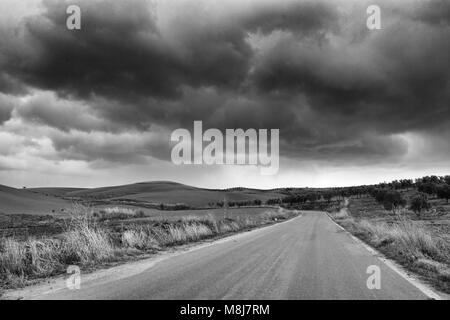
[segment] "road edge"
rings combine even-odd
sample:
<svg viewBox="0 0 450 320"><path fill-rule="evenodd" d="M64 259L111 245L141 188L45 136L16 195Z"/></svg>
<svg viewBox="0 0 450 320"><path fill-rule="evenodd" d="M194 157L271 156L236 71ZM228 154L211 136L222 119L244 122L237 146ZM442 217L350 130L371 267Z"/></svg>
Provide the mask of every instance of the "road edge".
<svg viewBox="0 0 450 320"><path fill-rule="evenodd" d="M324 212L331 221L348 235L356 242L360 244L375 257L382 262L388 267L399 275L419 290L425 295L429 298L435 300L448 300L436 292L436 290L429 285L422 282L419 278L419 276L413 277L411 276L412 272L407 270L396 262L388 258L382 253L375 249L365 242L355 236L342 226L335 221L329 214L328 212Z"/></svg>

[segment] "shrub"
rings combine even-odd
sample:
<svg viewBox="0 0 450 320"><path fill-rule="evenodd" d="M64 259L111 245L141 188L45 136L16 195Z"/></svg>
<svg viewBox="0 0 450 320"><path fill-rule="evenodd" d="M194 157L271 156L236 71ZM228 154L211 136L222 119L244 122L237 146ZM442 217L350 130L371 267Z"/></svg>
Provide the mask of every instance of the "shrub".
<svg viewBox="0 0 450 320"><path fill-rule="evenodd" d="M87 218L74 223L69 230L62 234L61 256L62 254L62 262L67 264L80 263L85 264L93 262L97 262L109 259L113 254L113 247L110 236L106 230L91 224Z"/></svg>
<svg viewBox="0 0 450 320"><path fill-rule="evenodd" d="M418 184L417 188L419 192L425 193L431 195L435 194L437 191L437 187L436 183L429 181L431 182L423 182Z"/></svg>
<svg viewBox="0 0 450 320"><path fill-rule="evenodd" d="M415 196L411 199L410 209L414 211L416 214L420 216L421 212L425 210L429 210L431 206L429 202L428 203L428 198L426 194L425 194L422 193Z"/></svg>
<svg viewBox="0 0 450 320"><path fill-rule="evenodd" d="M390 190L385 193L383 197L383 207L387 210L391 210L394 214L399 212L400 211L398 210L406 205L406 201L403 197L401 193L397 191Z"/></svg>
<svg viewBox="0 0 450 320"><path fill-rule="evenodd" d="M443 185L439 185L436 190L437 196L442 199L445 199L448 204L450 197L450 185L446 184Z"/></svg>
<svg viewBox="0 0 450 320"><path fill-rule="evenodd" d="M135 230L126 230L122 235L121 239L123 246L128 247L139 249L141 250L156 249L160 248L160 246L156 239L151 235L151 231L147 228L141 227Z"/></svg>

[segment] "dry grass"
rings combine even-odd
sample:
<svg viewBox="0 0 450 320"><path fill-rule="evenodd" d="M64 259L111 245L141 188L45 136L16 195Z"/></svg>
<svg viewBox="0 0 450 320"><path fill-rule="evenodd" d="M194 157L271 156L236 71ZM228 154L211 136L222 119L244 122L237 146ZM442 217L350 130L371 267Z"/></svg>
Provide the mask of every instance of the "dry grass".
<svg viewBox="0 0 450 320"><path fill-rule="evenodd" d="M151 229L144 227L139 228L130 230L127 230L122 233L121 240L123 247L128 248L126 247L133 248L140 250L151 250L160 248L160 242L158 242L156 237L152 234Z"/></svg>
<svg viewBox="0 0 450 320"><path fill-rule="evenodd" d="M434 234L419 223L403 217L393 222L376 221L366 218L360 219L356 219L341 212L332 214L333 218L350 232L371 245L376 248L390 258L394 259L408 269L418 273L437 287L445 292L450 293L450 243L445 239Z"/></svg>
<svg viewBox="0 0 450 320"><path fill-rule="evenodd" d="M365 235L368 235L371 242L378 247L382 246L386 247L389 246L402 254L404 258L410 261L414 261L418 259L430 259L441 262L450 262L450 245L442 239L433 235L427 230L410 220L403 219L393 224L382 223L375 223L368 220L353 221L352 226L356 233L361 232Z"/></svg>
<svg viewBox="0 0 450 320"><path fill-rule="evenodd" d="M45 277L62 271L66 265L74 264L87 265L95 264L108 260L114 256L114 250L110 236L107 231L94 225L87 219L73 220L69 229L58 238L38 239L31 239L24 241L17 240L12 238L7 238L0 240L0 280L4 281L6 276L10 281L13 276L25 278Z"/></svg>
<svg viewBox="0 0 450 320"><path fill-rule="evenodd" d="M108 207L101 209L98 213L96 212L93 213L93 216L97 218L101 221L108 220L113 220L118 219L122 220L126 219L139 218L145 217L145 213L141 210L125 207L120 207L117 206L113 207Z"/></svg>
<svg viewBox="0 0 450 320"><path fill-rule="evenodd" d="M77 265L81 267L93 267L109 261L118 261L125 258L130 254L148 253L165 247L197 241L203 239L260 226L268 223L293 217L299 213L280 209L278 212L269 212L252 217L247 217L218 219L213 216L194 216L184 217L177 221L165 221L149 222L144 225L127 225L125 230L112 230L102 223L100 217L93 217L89 209L78 207L67 222L64 232L56 237L22 240L7 238L0 239L0 285L7 287L22 285L32 279L41 278L64 272L68 265ZM122 208L112 208L107 214L112 215L123 214ZM130 211L125 214L135 214Z"/></svg>

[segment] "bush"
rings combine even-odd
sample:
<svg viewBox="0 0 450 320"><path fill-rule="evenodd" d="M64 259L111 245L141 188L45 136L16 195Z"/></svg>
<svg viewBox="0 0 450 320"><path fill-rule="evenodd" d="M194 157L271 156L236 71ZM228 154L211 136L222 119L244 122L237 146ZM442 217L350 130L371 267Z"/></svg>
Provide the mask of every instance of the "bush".
<svg viewBox="0 0 450 320"><path fill-rule="evenodd" d="M437 196L442 199L445 199L447 202L448 204L450 197L450 185L446 184L442 185L439 185L436 190Z"/></svg>
<svg viewBox="0 0 450 320"><path fill-rule="evenodd" d="M400 192L392 190L390 190L385 193L383 197L383 207L387 210L392 210L393 214L398 213L398 210L406 205L406 200L405 200Z"/></svg>
<svg viewBox="0 0 450 320"><path fill-rule="evenodd" d="M420 216L421 212L425 210L429 210L431 207L430 203L428 202L428 198L426 194L421 193L415 196L411 199L410 209L418 215Z"/></svg>
<svg viewBox="0 0 450 320"><path fill-rule="evenodd" d="M436 183L429 181L431 182L423 182L418 184L417 188L419 192L425 193L431 195L435 194L437 191L437 187Z"/></svg>

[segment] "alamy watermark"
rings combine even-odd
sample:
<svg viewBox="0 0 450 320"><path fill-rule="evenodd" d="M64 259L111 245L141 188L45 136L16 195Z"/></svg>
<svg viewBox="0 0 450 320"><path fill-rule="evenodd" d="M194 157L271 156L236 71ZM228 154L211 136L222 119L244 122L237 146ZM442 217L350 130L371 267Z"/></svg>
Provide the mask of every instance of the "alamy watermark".
<svg viewBox="0 0 450 320"><path fill-rule="evenodd" d="M79 6L77 5L69 5L66 10L66 12L68 16L66 20L66 26L68 30L81 30L81 10Z"/></svg>
<svg viewBox="0 0 450 320"><path fill-rule="evenodd" d="M368 16L366 21L366 25L369 30L377 30L381 29L381 10L379 6L377 5L371 5L367 7L366 12L369 16Z"/></svg>
<svg viewBox="0 0 450 320"><path fill-rule="evenodd" d="M366 273L370 275L367 280L366 283L367 288L370 290L376 289L379 290L381 289L381 271L379 266L375 265L371 265L367 268Z"/></svg>
<svg viewBox="0 0 450 320"><path fill-rule="evenodd" d="M171 154L172 162L177 165L184 164L202 164L211 165L215 164L240 165L253 165L259 167L262 175L274 175L278 172L279 166L279 129L270 129L270 143L269 139L268 129L248 129L245 131L242 129L225 129L225 137L220 129L210 128L203 132L203 126L202 121L194 121L193 132L193 137L188 129L180 128L173 131L171 135L171 141L179 142L173 148Z"/></svg>
<svg viewBox="0 0 450 320"><path fill-rule="evenodd" d="M68 15L66 19L66 26L68 30L81 30L81 8L77 5L69 5L66 9L66 14ZM372 4L367 7L366 12L368 16L366 20L366 25L369 30L377 30L381 29L381 10L378 5Z"/></svg>
<svg viewBox="0 0 450 320"><path fill-rule="evenodd" d="M81 286L81 272L79 267L75 265L69 265L66 272L70 275L66 281L66 287L70 290L79 290Z"/></svg>

